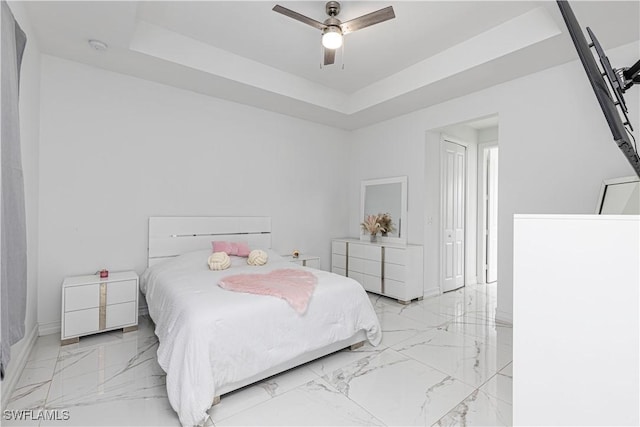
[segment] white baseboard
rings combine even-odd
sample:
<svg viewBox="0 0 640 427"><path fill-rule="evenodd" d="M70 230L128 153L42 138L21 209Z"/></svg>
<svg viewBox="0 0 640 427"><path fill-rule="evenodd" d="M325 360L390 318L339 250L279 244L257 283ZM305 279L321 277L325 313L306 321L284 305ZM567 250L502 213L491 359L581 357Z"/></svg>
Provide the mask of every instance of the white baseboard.
<svg viewBox="0 0 640 427"><path fill-rule="evenodd" d="M424 298L427 298L440 295L440 290L438 287L434 287L434 288L425 289L423 293Z"/></svg>
<svg viewBox="0 0 640 427"><path fill-rule="evenodd" d="M61 323L60 321L56 321L54 322L44 323L40 323L39 326L39 336L42 336L54 334L60 334L61 330Z"/></svg>
<svg viewBox="0 0 640 427"><path fill-rule="evenodd" d="M15 355L12 354L11 360L5 377L2 382L2 394L1 405L3 411L6 407L9 399L13 392L18 381L21 376L28 359L30 353L35 344L38 334L38 325L36 324L29 333L22 340L26 340L19 354Z"/></svg>

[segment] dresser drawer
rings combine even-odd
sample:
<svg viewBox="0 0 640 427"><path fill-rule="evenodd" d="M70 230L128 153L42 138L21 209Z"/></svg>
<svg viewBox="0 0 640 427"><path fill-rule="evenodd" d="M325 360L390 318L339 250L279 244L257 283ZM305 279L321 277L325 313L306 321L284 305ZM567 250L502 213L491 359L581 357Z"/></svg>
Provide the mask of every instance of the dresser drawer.
<svg viewBox="0 0 640 427"><path fill-rule="evenodd" d="M64 313L64 325L63 338L72 337L97 332L99 329L99 307L68 312Z"/></svg>
<svg viewBox="0 0 640 427"><path fill-rule="evenodd" d="M386 295L403 300L407 299L406 298L407 290L405 283L389 279L385 279L384 283L385 287L385 295Z"/></svg>
<svg viewBox="0 0 640 427"><path fill-rule="evenodd" d="M346 276L346 270L343 268L336 267L332 267L332 272L339 275L344 276Z"/></svg>
<svg viewBox="0 0 640 427"><path fill-rule="evenodd" d="M107 305L106 310L106 328L115 328L115 327L128 325L136 323L137 308L134 301L124 303Z"/></svg>
<svg viewBox="0 0 640 427"><path fill-rule="evenodd" d="M90 285L69 287L65 288L65 302L64 311L67 312L96 307L100 306L100 283Z"/></svg>
<svg viewBox="0 0 640 427"><path fill-rule="evenodd" d="M365 290L372 292L379 293L381 292L381 278L357 272L349 271L348 274L349 277L352 278L361 284Z"/></svg>
<svg viewBox="0 0 640 427"><path fill-rule="evenodd" d="M349 258L349 272L353 271L361 273L366 274L380 278L381 276L381 266L380 262L366 259L356 258Z"/></svg>
<svg viewBox="0 0 640 427"><path fill-rule="evenodd" d="M347 251L346 248L347 244L346 242L338 241L333 241L332 244L332 252L333 254L346 255Z"/></svg>
<svg viewBox="0 0 640 427"><path fill-rule="evenodd" d="M349 243L349 257L352 257L377 261L381 261L381 252L382 250L380 246L365 245L354 243Z"/></svg>
<svg viewBox="0 0 640 427"><path fill-rule="evenodd" d="M390 279L402 282L406 281L406 267L401 265L392 264L385 262L384 267L385 265L384 274L385 279Z"/></svg>
<svg viewBox="0 0 640 427"><path fill-rule="evenodd" d="M108 283L107 288L107 296L106 302L109 306L109 304L115 304L132 301L135 301L137 297L137 284L135 280L130 280L128 281L112 282Z"/></svg>
<svg viewBox="0 0 640 427"><path fill-rule="evenodd" d="M385 262L393 264L401 265L405 265L406 261L407 251L403 249L392 248L386 247L385 250Z"/></svg>
<svg viewBox="0 0 640 427"><path fill-rule="evenodd" d="M346 256L337 254L333 253L335 254L332 254L332 268L336 267L342 269L346 269Z"/></svg>

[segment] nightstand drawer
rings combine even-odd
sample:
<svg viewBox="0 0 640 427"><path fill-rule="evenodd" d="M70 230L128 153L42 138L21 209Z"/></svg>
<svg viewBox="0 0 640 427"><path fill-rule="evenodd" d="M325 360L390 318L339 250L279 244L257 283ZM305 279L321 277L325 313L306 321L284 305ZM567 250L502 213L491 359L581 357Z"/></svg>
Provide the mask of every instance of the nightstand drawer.
<svg viewBox="0 0 640 427"><path fill-rule="evenodd" d="M89 309L73 311L64 313L64 323L63 338L83 335L99 331L99 307Z"/></svg>
<svg viewBox="0 0 640 427"><path fill-rule="evenodd" d="M131 324L136 323L137 313L137 308L134 301L124 303L107 305L106 310L106 328L114 328Z"/></svg>
<svg viewBox="0 0 640 427"><path fill-rule="evenodd" d="M137 297L137 284L135 280L127 280L129 281L113 282L109 283L107 289L107 295L106 304L115 304L133 301L135 301Z"/></svg>
<svg viewBox="0 0 640 427"><path fill-rule="evenodd" d="M90 285L67 287L65 290L65 300L64 311L67 312L96 307L100 306L100 283Z"/></svg>
<svg viewBox="0 0 640 427"><path fill-rule="evenodd" d="M320 269L320 262L319 258L308 258L310 259L303 260L303 264L301 265L308 267L318 269Z"/></svg>
<svg viewBox="0 0 640 427"><path fill-rule="evenodd" d="M62 299L61 334L62 345L77 343L81 336L122 328L124 333L137 329L138 301L138 277L135 271L124 271L109 273L109 277L101 278L96 275L90 275L67 277L62 282Z"/></svg>

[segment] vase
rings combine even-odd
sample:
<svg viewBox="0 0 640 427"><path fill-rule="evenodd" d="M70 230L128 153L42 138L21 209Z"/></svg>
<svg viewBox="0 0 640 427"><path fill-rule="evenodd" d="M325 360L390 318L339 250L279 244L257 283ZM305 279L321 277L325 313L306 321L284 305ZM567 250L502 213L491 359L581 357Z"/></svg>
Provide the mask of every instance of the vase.
<svg viewBox="0 0 640 427"><path fill-rule="evenodd" d="M371 234L370 237L370 242L373 243L377 242L377 234Z"/></svg>

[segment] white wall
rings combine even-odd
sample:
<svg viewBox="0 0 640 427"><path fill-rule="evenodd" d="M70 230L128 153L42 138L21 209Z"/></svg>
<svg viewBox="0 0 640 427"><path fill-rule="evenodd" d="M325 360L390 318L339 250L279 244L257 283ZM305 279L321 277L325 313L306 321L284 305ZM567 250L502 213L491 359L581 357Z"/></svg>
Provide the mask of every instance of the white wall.
<svg viewBox="0 0 640 427"><path fill-rule="evenodd" d="M6 376L2 383L2 407L4 408L9 397L9 393L17 380L34 339L37 335L37 314L38 214L38 207L39 185L38 181L40 88L40 53L36 38L22 3L18 2L8 2L10 7L17 21L27 36L27 42L24 53L21 68L19 104L22 162L25 191L26 225L27 237L27 297L25 327L25 337L11 347L11 355L12 359L7 367Z"/></svg>
<svg viewBox="0 0 640 427"><path fill-rule="evenodd" d="M40 166L40 224L38 320L44 333L59 331L60 311L60 286L64 276L93 273L100 268L115 270L133 269L142 274L146 266L148 216L216 216L239 215L272 217L273 247L283 253L289 253L294 249L320 255L323 268L329 269L330 238L346 235L347 229L347 132L238 104L44 55L42 63Z"/></svg>
<svg viewBox="0 0 640 427"><path fill-rule="evenodd" d="M633 174L633 170L614 142L580 63L574 61L569 63L536 73L422 110L355 131L351 145L352 167L350 178L350 233L357 233L359 197L358 191L360 179L407 174L409 191L408 242L425 243L425 252L432 256L434 230L438 227L439 206L434 208L435 199L425 202L437 189L438 154L433 150L433 129L499 113L500 121L499 131L500 151L499 192L498 315L503 320L512 320L513 213L593 213L602 179ZM608 56L614 66L629 66L638 59L639 42L608 50ZM635 87L628 92L627 102L636 130L635 137L639 139L639 91ZM425 270L426 278L434 273ZM426 223L430 217L435 218L431 224Z"/></svg>
<svg viewBox="0 0 640 427"><path fill-rule="evenodd" d="M496 142L498 139L498 126L493 126L495 127L486 128L479 130L478 131L478 143Z"/></svg>

